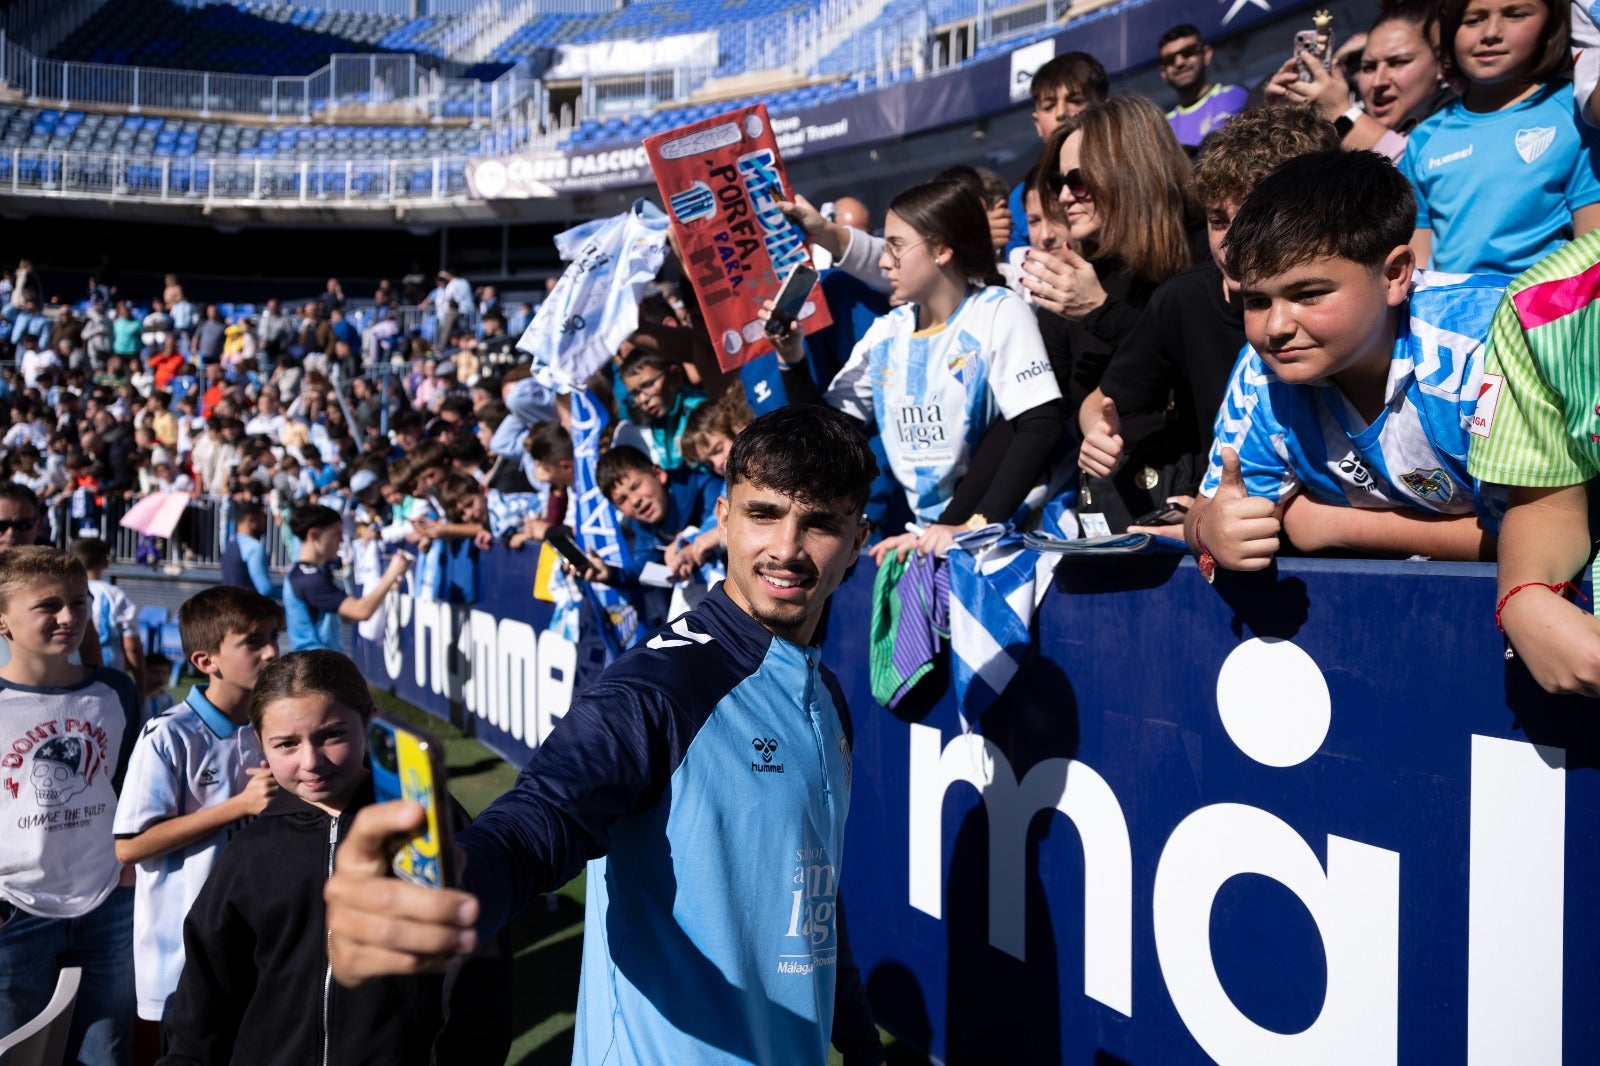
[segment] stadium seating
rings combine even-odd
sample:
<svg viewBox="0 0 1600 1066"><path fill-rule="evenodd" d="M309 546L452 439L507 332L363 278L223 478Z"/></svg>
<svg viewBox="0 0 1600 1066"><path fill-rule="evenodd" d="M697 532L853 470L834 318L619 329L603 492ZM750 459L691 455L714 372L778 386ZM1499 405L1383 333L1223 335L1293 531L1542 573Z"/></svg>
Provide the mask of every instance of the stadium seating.
<svg viewBox="0 0 1600 1066"><path fill-rule="evenodd" d="M195 196L341 198L409 197L465 194L465 158L510 152L529 134L526 126L508 126L487 134L461 127L381 126L305 126L265 127L0 105L0 181L47 188L61 186L64 165L75 189L93 188L115 194L165 192Z"/></svg>
<svg viewBox="0 0 1600 1066"><path fill-rule="evenodd" d="M600 15L583 15L552 13L542 14L525 23L511 34L495 51L494 58L503 62L512 62L542 49L577 41L581 37L588 39L601 39L609 35L608 31L620 12L611 12Z"/></svg>
<svg viewBox="0 0 1600 1066"><path fill-rule="evenodd" d="M168 0L112 0L52 50L51 58L93 63L278 76L309 74L327 65L330 54L386 50L379 42L389 35L405 33L410 21L401 16L323 12L288 6L248 10L224 4L186 9ZM426 40L426 30L417 30L418 42Z"/></svg>
<svg viewBox="0 0 1600 1066"><path fill-rule="evenodd" d="M468 127L412 126L247 126L190 119L172 119L0 105L0 150L14 148L177 159L226 157L286 160L347 160L362 161L478 155L493 149L504 151L527 136L526 126L506 127L495 139Z"/></svg>

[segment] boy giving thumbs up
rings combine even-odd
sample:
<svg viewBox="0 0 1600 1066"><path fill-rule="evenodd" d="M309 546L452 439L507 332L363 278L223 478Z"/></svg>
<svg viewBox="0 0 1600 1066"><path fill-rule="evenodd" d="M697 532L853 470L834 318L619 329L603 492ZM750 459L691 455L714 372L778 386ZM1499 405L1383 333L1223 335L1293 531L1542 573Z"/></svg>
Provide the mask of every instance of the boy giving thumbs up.
<svg viewBox="0 0 1600 1066"><path fill-rule="evenodd" d="M1226 272L1241 281L1247 346L1234 368L1216 424L1206 477L1184 527L1187 541L1208 578L1218 566L1246 571L1268 567L1285 535L1300 550L1341 548L1370 553L1473 559L1492 557L1505 493L1477 482L1465 469L1469 428L1482 381L1485 338L1506 277L1431 275L1418 269L1408 244L1416 210L1409 184L1378 155L1335 150L1304 156L1285 164L1255 188L1241 205L1226 239Z"/></svg>

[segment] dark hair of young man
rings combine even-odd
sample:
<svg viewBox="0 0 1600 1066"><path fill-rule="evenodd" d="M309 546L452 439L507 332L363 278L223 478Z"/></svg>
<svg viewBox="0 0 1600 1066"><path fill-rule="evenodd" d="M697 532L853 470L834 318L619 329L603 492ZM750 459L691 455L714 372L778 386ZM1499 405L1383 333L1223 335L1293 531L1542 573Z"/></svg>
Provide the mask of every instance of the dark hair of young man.
<svg viewBox="0 0 1600 1066"><path fill-rule="evenodd" d="M814 404L789 405L756 419L733 441L724 475L729 492L741 481L816 505L842 498L850 500L856 509L864 506L879 469L859 424L832 408Z"/></svg>
<svg viewBox="0 0 1600 1066"><path fill-rule="evenodd" d="M526 442L526 450L534 461L551 467L564 460L573 459L573 443L569 432L556 420L536 424L529 433Z"/></svg>
<svg viewBox="0 0 1600 1066"><path fill-rule="evenodd" d="M1036 106L1046 94L1076 90L1083 95L1088 103L1102 102L1109 94L1109 79L1104 67L1094 56L1082 51L1071 51L1056 56L1038 68L1033 75L1030 91Z"/></svg>
<svg viewBox="0 0 1600 1066"><path fill-rule="evenodd" d="M337 524L342 521L338 512L329 507L318 504L297 506L291 511L289 522L291 533L297 538L302 540L314 530Z"/></svg>
<svg viewBox="0 0 1600 1066"><path fill-rule="evenodd" d="M39 510L38 497L28 486L15 482L2 482L0 486L0 500L9 500L21 506L31 507L36 515Z"/></svg>
<svg viewBox="0 0 1600 1066"><path fill-rule="evenodd" d="M1200 29L1192 24L1185 23L1173 26L1163 33L1159 39L1157 45L1158 51L1166 45L1174 41L1191 37L1204 42Z"/></svg>
<svg viewBox="0 0 1600 1066"><path fill-rule="evenodd" d="M603 495L608 497L630 472L650 474L655 471L656 465L651 458L642 451L629 445L621 445L612 448L600 457L596 465L595 475L596 483Z"/></svg>
<svg viewBox="0 0 1600 1066"><path fill-rule="evenodd" d="M471 401L470 397L462 395L448 396L440 404L440 412L449 411L457 415L459 420L470 420L473 414Z"/></svg>
<svg viewBox="0 0 1600 1066"><path fill-rule="evenodd" d="M1226 272L1248 285L1250 280L1274 276L1302 263L1323 257L1345 259L1376 270L1397 246L1408 244L1415 228L1416 206L1411 184L1387 159L1369 151L1333 151L1317 152L1288 161L1260 182L1240 206L1225 241Z"/></svg>
<svg viewBox="0 0 1600 1066"><path fill-rule="evenodd" d="M252 589L240 586L218 585L206 588L188 599L179 607L178 618L181 639L186 657L202 650L214 654L220 651L223 640L228 634L248 634L268 621L283 627L283 610L280 604Z"/></svg>
<svg viewBox="0 0 1600 1066"><path fill-rule="evenodd" d="M420 431L425 424L425 420L421 413L413 409L405 409L395 413L390 422L391 432L400 433L411 431Z"/></svg>

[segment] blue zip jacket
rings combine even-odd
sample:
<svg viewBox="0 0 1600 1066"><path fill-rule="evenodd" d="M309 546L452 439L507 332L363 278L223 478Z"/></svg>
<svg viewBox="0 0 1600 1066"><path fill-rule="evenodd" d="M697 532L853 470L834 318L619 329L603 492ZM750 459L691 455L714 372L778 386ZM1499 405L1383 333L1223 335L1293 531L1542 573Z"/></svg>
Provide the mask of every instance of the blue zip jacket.
<svg viewBox="0 0 1600 1066"><path fill-rule="evenodd" d="M869 1007L848 947L838 892L850 790L850 724L841 691L812 648L778 639L731 601L719 585L697 607L622 656L582 693L521 773L516 785L458 837L466 856L465 887L481 899L485 934L497 929L536 892L553 890L589 863L584 956L573 1059L578 1064L680 1063L821 1066L831 1038L851 1066L884 1061Z"/></svg>

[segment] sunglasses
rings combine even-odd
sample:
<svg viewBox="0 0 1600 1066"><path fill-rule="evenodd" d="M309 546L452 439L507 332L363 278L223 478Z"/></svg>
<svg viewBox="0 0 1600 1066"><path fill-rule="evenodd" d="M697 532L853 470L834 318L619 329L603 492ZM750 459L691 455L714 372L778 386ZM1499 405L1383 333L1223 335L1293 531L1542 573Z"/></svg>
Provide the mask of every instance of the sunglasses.
<svg viewBox="0 0 1600 1066"><path fill-rule="evenodd" d="M35 527L36 520L32 519L22 520L0 520L0 536L13 530L26 533Z"/></svg>
<svg viewBox="0 0 1600 1066"><path fill-rule="evenodd" d="M1059 198L1063 189L1069 192L1075 200L1084 201L1092 200L1092 195L1084 179L1080 168L1074 168L1066 173L1052 172L1046 176L1046 185L1053 198Z"/></svg>
<svg viewBox="0 0 1600 1066"><path fill-rule="evenodd" d="M1159 56L1159 62L1162 67L1167 67L1175 65L1182 60L1193 58L1201 52L1203 45L1199 43L1195 43Z"/></svg>

